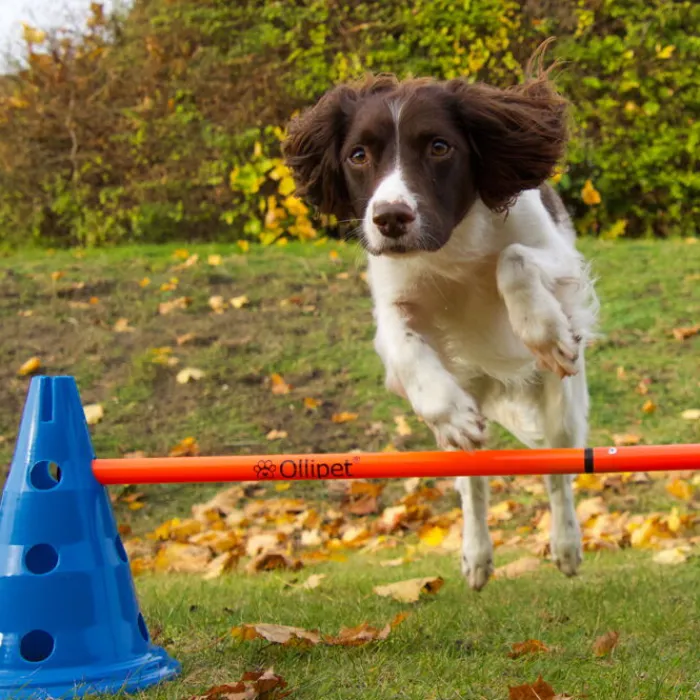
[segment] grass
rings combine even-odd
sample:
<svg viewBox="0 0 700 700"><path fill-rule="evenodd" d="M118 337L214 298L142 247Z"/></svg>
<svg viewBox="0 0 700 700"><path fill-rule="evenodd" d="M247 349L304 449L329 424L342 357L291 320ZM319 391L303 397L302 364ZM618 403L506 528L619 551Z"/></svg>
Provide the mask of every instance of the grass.
<svg viewBox="0 0 700 700"><path fill-rule="evenodd" d="M9 463L27 383L16 371L27 358L38 355L46 372L76 375L85 403L102 403L105 418L91 431L98 456L118 456L138 450L161 455L186 436L196 436L202 454L366 450L431 448L431 437L402 401L384 392L381 366L372 349L371 310L358 252L347 245L274 248L242 255L225 246L189 246L200 262L176 272L175 246L53 253L30 252L3 259L0 283L0 465ZM232 575L207 583L195 577L145 575L136 581L150 627L184 663L183 680L147 694L151 697L181 697L239 677L242 671L271 665L289 681L297 698L505 698L508 686L535 680L540 672L559 692L593 699L692 698L700 695L698 560L669 570L651 563L648 552L588 555L581 576L571 582L547 566L531 577L493 582L478 597L463 586L455 557L427 557L397 569L380 569L372 556L352 555L350 562L319 565L328 578L317 591L304 592L283 587L294 574ZM699 337L675 341L671 329L699 322L700 246L680 241L617 243L582 241L582 249L592 260L603 305L602 337L588 353L592 414L591 445L611 444L615 433L635 433L646 443L700 442L700 422L681 419L682 410L700 407ZM261 642L236 643L227 633L237 623L265 621L320 629L328 634L365 621L381 626L407 606L414 612L385 642L355 649L319 647L306 651L270 646ZM170 517L188 515L191 505L210 496L219 485L143 487L145 508L134 512L121 499L115 506L118 519L139 534ZM443 575L447 584L434 598L411 607L374 597L371 585L423 575ZM611 506L645 512L679 505L658 482L631 491L605 492ZM505 656L511 642L540 638L552 652L516 661ZM622 640L610 659L596 659L590 650L594 637L611 629L620 630ZM208 305L209 296L235 297L246 294L250 304L215 315ZM314 501L327 497L323 485L301 482L284 494ZM182 296L192 297L189 308L160 316L157 303ZM198 367L207 373L201 381L179 386L174 377L182 367ZM180 363L175 367L154 363L154 349L168 346ZM293 387L288 395L274 395L268 379L276 371ZM393 418L405 413L413 434L398 438ZM359 413L356 421L336 425L330 417L341 410ZM495 430L492 447L513 446L512 438ZM135 332L114 333L114 323L126 317ZM271 443L265 437L272 429L286 432L288 437ZM316 411L303 407L306 396L324 401ZM222 254L222 265L207 265L208 254ZM498 549L497 565L516 554ZM195 333L193 341L178 346L177 337ZM641 409L647 399L657 406L650 414ZM159 291L175 276L177 289ZM649 382L646 396L637 392L639 382Z"/></svg>

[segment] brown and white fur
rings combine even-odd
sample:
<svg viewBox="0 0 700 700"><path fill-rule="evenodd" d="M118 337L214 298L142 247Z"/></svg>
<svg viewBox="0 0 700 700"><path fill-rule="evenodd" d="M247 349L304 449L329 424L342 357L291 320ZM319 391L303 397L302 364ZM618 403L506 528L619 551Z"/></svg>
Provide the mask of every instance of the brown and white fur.
<svg viewBox="0 0 700 700"><path fill-rule="evenodd" d="M489 420L502 425L529 447L584 447L587 439L588 396L583 349L592 334L597 304L587 267L575 247L575 234L562 202L545 182L562 155L566 144L566 101L557 94L547 73L543 73L508 91L458 80L442 82L423 79L402 81L383 75L332 89L318 103L291 122L284 152L301 192L324 213L361 221L361 241L369 254L369 276L377 328L375 347L385 366L387 388L404 397L431 428L441 450L470 450L483 445ZM488 479L459 477L455 484L462 497L464 524L461 568L473 589L482 589L492 572L493 549L487 526ZM552 512L551 555L563 573L574 576L581 562L581 541L570 476L546 477Z"/></svg>

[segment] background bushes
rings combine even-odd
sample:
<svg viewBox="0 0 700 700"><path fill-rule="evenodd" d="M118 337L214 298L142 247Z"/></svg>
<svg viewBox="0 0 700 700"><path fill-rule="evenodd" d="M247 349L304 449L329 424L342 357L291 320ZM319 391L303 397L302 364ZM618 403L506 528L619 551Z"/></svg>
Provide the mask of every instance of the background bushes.
<svg viewBox="0 0 700 700"><path fill-rule="evenodd" d="M692 0L480 0L371 1L137 0L126 17L106 17L97 3L85 34L58 33L50 37L26 27L27 65L0 80L0 242L15 243L32 240L49 245L96 244L174 239L243 239L274 243L290 238L314 239L329 222L319 222L293 194L293 184L279 158L281 129L291 113L311 103L332 84L372 71L489 81L504 86L520 79L523 64L538 44L551 34L559 38L549 54L566 62L557 82L575 105L576 132L563 171L554 179L583 233L612 237L694 235L700 220L698 150L700 139L700 37L690 29L700 26L700 5Z"/></svg>

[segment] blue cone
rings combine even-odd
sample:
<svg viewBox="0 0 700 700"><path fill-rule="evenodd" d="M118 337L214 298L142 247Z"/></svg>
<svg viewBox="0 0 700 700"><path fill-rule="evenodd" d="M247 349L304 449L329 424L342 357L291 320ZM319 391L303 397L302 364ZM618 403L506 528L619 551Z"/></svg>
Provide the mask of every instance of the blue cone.
<svg viewBox="0 0 700 700"><path fill-rule="evenodd" d="M138 605L127 556L117 530L106 489L95 480L91 467L94 455L76 383L72 377L36 377L31 383L14 456L0 504L0 700L15 698L63 698L98 693L134 692L176 676L181 668L162 648L153 645Z"/></svg>

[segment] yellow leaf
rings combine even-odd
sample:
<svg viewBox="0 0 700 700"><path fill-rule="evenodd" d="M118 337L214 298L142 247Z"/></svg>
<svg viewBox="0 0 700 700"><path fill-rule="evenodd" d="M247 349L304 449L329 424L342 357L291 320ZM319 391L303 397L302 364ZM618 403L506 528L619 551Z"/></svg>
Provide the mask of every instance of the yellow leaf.
<svg viewBox="0 0 700 700"><path fill-rule="evenodd" d="M616 446L631 446L639 444L641 441L641 436L634 434L628 433L623 434L612 434L613 441Z"/></svg>
<svg viewBox="0 0 700 700"><path fill-rule="evenodd" d="M195 456L199 454L199 448L196 439L193 437L186 437L172 448L169 454L174 457Z"/></svg>
<svg viewBox="0 0 700 700"><path fill-rule="evenodd" d="M409 603L418 601L422 594L434 594L438 592L444 584L444 580L440 577L428 577L407 580L387 585L375 586L373 589L374 593L383 597L390 597L400 602Z"/></svg>
<svg viewBox="0 0 700 700"><path fill-rule="evenodd" d="M690 547L679 546L669 549L663 550L654 555L653 561L660 564L669 565L676 565L686 563L689 557Z"/></svg>
<svg viewBox="0 0 700 700"><path fill-rule="evenodd" d="M176 377L176 381L180 384L186 384L192 381L197 381L203 378L205 374L202 370L192 367L186 367L179 371Z"/></svg>
<svg viewBox="0 0 700 700"><path fill-rule="evenodd" d="M24 41L28 44L41 44L45 41L46 37L46 33L27 24L27 23L22 22L23 35Z"/></svg>
<svg viewBox="0 0 700 700"><path fill-rule="evenodd" d="M244 306L249 304L249 299L246 295L242 295L230 299L229 301L232 307L236 309L240 309Z"/></svg>
<svg viewBox="0 0 700 700"><path fill-rule="evenodd" d="M295 184L294 179L290 176L286 176L281 179L279 184L278 189L279 194L285 197L292 194L295 189Z"/></svg>
<svg viewBox="0 0 700 700"><path fill-rule="evenodd" d="M400 416L395 416L394 420L396 424L397 434L403 437L412 435L412 430L407 421L406 417L403 415L398 415Z"/></svg>
<svg viewBox="0 0 700 700"><path fill-rule="evenodd" d="M55 271L51 273L51 280L55 282L61 279L66 274L62 271Z"/></svg>
<svg viewBox="0 0 700 700"><path fill-rule="evenodd" d="M248 241L244 240L239 240L238 242L237 240L237 245L241 250L244 253L248 252L250 247L250 245Z"/></svg>
<svg viewBox="0 0 700 700"><path fill-rule="evenodd" d="M329 258L333 261L335 262L339 260L339 255L337 251L332 249L329 253Z"/></svg>
<svg viewBox="0 0 700 700"><path fill-rule="evenodd" d="M222 295L214 295L209 298L208 303L211 309L217 314L222 314L227 307L227 305Z"/></svg>
<svg viewBox="0 0 700 700"><path fill-rule="evenodd" d="M601 202L601 198L600 194L594 187L591 181L587 179L581 192L582 199L584 203L590 206L600 204Z"/></svg>
<svg viewBox="0 0 700 700"><path fill-rule="evenodd" d="M272 429L266 436L267 439L271 441L275 440L284 439L288 437L288 433L285 431Z"/></svg>
<svg viewBox="0 0 700 700"><path fill-rule="evenodd" d="M124 318L119 318L115 323L113 328L114 332L119 333L123 333L134 332L135 329L129 325L128 319Z"/></svg>
<svg viewBox="0 0 700 700"><path fill-rule="evenodd" d="M624 235L628 222L626 219L619 220L608 229L603 232L600 237L605 240L614 240Z"/></svg>
<svg viewBox="0 0 700 700"><path fill-rule="evenodd" d="M158 307L159 314L165 315L176 309L186 309L191 303L192 299L189 297L180 297L174 300L160 303Z"/></svg>
<svg viewBox="0 0 700 700"><path fill-rule="evenodd" d="M235 567L239 559L238 555L233 552L229 551L221 554L214 558L207 566L203 578L206 580L210 580L218 578Z"/></svg>
<svg viewBox="0 0 700 700"><path fill-rule="evenodd" d="M289 490L291 486L291 482L286 482L284 483L279 483L275 484L275 491L279 492L283 492Z"/></svg>
<svg viewBox="0 0 700 700"><path fill-rule="evenodd" d="M651 400L647 400L643 405L642 407L642 411L646 414L650 414L654 412L655 411L657 407L655 403Z"/></svg>
<svg viewBox="0 0 700 700"><path fill-rule="evenodd" d="M690 501L693 496L693 488L688 482L680 479L675 479L666 485L666 491L671 495L679 499L686 501Z"/></svg>
<svg viewBox="0 0 700 700"><path fill-rule="evenodd" d="M686 420L700 420L700 409L688 409L682 412L681 417Z"/></svg>
<svg viewBox="0 0 700 700"><path fill-rule="evenodd" d="M177 259L185 260L190 257L189 256L189 252L185 249L176 249L171 256Z"/></svg>
<svg viewBox="0 0 700 700"><path fill-rule="evenodd" d="M424 531L419 531L419 538L422 544L428 547L439 547L449 532L449 529L437 526L434 526Z"/></svg>
<svg viewBox="0 0 700 700"><path fill-rule="evenodd" d="M253 154L253 158L257 158L261 157L262 153L262 147L261 143L256 141L254 145Z"/></svg>
<svg viewBox="0 0 700 700"><path fill-rule="evenodd" d="M674 52L676 47L673 45L668 45L660 49L657 44L657 57L660 59L667 59L671 58L671 57Z"/></svg>
<svg viewBox="0 0 700 700"><path fill-rule="evenodd" d="M209 254L207 261L210 266L218 266L222 264L222 256L218 254L211 254L210 256Z"/></svg>
<svg viewBox="0 0 700 700"><path fill-rule="evenodd" d="M352 422L358 418L358 414L350 412L341 412L333 414L331 419L333 423L342 424L340 423Z"/></svg>
<svg viewBox="0 0 700 700"><path fill-rule="evenodd" d="M513 578L518 577L524 574L532 572L538 569L541 563L540 558L530 557L524 557L503 566L497 568L494 572L494 578Z"/></svg>
<svg viewBox="0 0 700 700"><path fill-rule="evenodd" d="M145 277L139 281L139 286L143 288L147 287L151 282L150 278L146 277Z"/></svg>
<svg viewBox="0 0 700 700"><path fill-rule="evenodd" d="M306 397L303 401L305 408L310 409L308 410L313 410L319 407L323 402L319 400L311 397Z"/></svg>
<svg viewBox="0 0 700 700"><path fill-rule="evenodd" d="M39 358L35 356L31 358L21 365L17 372L19 376L27 376L36 373L41 367L41 362Z"/></svg>
<svg viewBox="0 0 700 700"><path fill-rule="evenodd" d="M104 415L104 410L102 404L91 404L83 406L86 421L88 425L95 425L100 422Z"/></svg>
<svg viewBox="0 0 700 700"><path fill-rule="evenodd" d="M287 384L281 375L277 373L273 373L270 377L271 382L272 386L272 393L278 395L282 395L290 393L291 389L291 385Z"/></svg>

